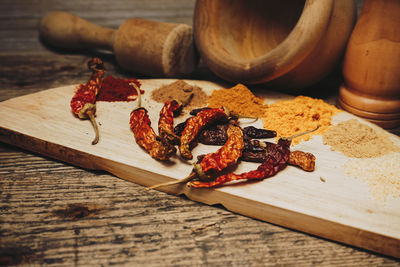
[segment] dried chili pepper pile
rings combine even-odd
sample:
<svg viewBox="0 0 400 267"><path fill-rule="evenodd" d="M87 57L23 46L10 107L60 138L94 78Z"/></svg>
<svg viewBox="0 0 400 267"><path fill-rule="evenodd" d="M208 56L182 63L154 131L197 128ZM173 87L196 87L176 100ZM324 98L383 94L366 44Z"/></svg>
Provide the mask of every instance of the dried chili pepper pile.
<svg viewBox="0 0 400 267"><path fill-rule="evenodd" d="M190 181L188 184L189 186L197 188L206 187L215 187L223 185L230 182L238 181L257 180L261 180L273 176L281 170L286 167L289 161L291 153L290 150L290 144L292 139L298 136L312 132L318 129L318 128L309 131L286 138L280 138L277 144L270 147L267 154L264 156L262 164L255 170L238 174L233 173L223 174L217 177L211 181ZM294 154L294 158L299 155L301 158L304 152ZM313 158L315 161L315 157L311 154ZM296 162L295 158L292 162Z"/></svg>
<svg viewBox="0 0 400 267"><path fill-rule="evenodd" d="M312 154L299 151L290 152L290 148L291 138L281 138L277 144L269 142L263 142L256 139L276 137L276 132L264 129L260 129L250 126L243 128L239 127L237 119L234 120L226 115L217 116L214 114L221 114L222 109L218 110L210 108L202 108L191 111L192 117L174 127L174 136L180 136L180 141L186 142L186 148L189 152L192 144L198 142L209 145L223 145L216 152L205 155L198 156L198 162L194 164L192 172L184 179L156 185L149 188L153 188L180 183L188 183L189 186L196 187L211 187L220 186L229 182L241 180L245 181L248 180L263 179L274 175L281 170L288 164L295 165L300 167L305 170L310 171L314 170L315 158ZM258 162L263 163L255 170L240 174L229 173L221 174L228 167L236 164L240 161L247 161ZM215 116L209 121L205 120L209 116ZM189 158L186 154L182 156Z"/></svg>
<svg viewBox="0 0 400 267"><path fill-rule="evenodd" d="M244 127L243 129L244 146L240 160L244 161L261 163L265 161L267 157L275 147L277 144L271 142L256 140L257 139L269 138L276 137L276 132L274 131L264 129L260 129L253 126ZM203 130L199 136L199 142L208 145L220 145L227 141L227 124L219 124ZM301 151L291 151L288 164L291 165L297 166L306 171L313 171L315 166L315 155Z"/></svg>
<svg viewBox="0 0 400 267"><path fill-rule="evenodd" d="M214 187L235 181L258 180L273 176L288 164L298 165L305 170L310 171L314 170L315 158L312 154L299 151L290 152L291 139L281 138L277 144L252 139L270 138L276 136L276 132L249 126L242 129L238 124L237 118L232 118L224 108L203 108L191 111L192 116L174 128L174 117L180 114L183 105L174 100L165 102L159 114L158 128L159 136L153 130L147 110L141 106L140 98L141 94L140 84L136 79L124 80L109 76L103 80L105 70L102 61L95 57L88 64L93 73L87 84L79 87L71 101L71 108L78 117L83 119L90 118L97 134L92 143L98 143L98 129L94 118L96 97L100 101L127 101L139 98L139 107L131 112L129 123L137 144L141 147L153 158L164 161L176 153L175 144L179 147L180 156L186 159L193 159L191 149L199 142L210 145L222 145L217 151L206 155L199 156L198 161L194 165L192 173L185 179L164 184L153 186L152 188L172 183L187 182L192 187ZM245 161L260 162L259 168L240 174L231 173L221 174L227 167L237 164L240 160ZM126 90L134 88L136 93ZM100 88L105 88L99 96Z"/></svg>
<svg viewBox="0 0 400 267"><path fill-rule="evenodd" d="M264 162L255 170L254 170L240 174L230 173L219 176L212 181L208 182L200 181L193 181L189 182L189 186L197 188L204 187L213 187L220 186L226 183L234 181L245 180L260 180L274 175L281 170L286 167L290 152L290 141L283 139L279 139L278 143L266 158Z"/></svg>

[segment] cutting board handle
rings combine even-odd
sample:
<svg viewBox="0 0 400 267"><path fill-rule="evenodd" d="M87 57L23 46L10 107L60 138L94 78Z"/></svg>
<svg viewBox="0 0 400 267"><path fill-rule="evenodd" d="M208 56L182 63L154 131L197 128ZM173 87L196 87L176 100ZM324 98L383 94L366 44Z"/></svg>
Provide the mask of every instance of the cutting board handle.
<svg viewBox="0 0 400 267"><path fill-rule="evenodd" d="M42 39L51 45L59 48L70 49L90 49L88 48L113 50L114 37L116 30L96 25L70 13L61 11L55 11L49 13L42 18L39 24L39 33Z"/></svg>

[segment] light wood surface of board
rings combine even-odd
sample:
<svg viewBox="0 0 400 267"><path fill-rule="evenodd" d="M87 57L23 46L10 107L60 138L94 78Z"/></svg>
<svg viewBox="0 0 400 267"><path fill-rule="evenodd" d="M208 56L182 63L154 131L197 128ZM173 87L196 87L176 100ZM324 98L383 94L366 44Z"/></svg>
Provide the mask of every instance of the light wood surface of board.
<svg viewBox="0 0 400 267"><path fill-rule="evenodd" d="M316 157L316 168L314 172L306 172L290 165L271 178L259 182L238 184L214 189L191 189L182 184L159 189L174 194L184 194L191 199L208 204L221 204L233 212L266 221L392 256L399 257L400 247L400 198L390 198L384 201L373 197L367 185L358 179L346 175L343 165L349 158L338 152L331 151L329 146L323 145L321 135L316 135L310 140L294 146L291 148L313 153ZM96 145L91 145L93 130L89 121L76 119L71 112L69 103L76 86L72 85L47 90L37 93L8 100L0 103L0 140L36 152L85 168L97 170L105 170L121 178L141 185L148 186L174 179L181 179L187 176L192 168L191 161L185 161L176 156L166 163L154 160L136 144L128 124L130 112L137 106L137 102L97 102L97 119L100 131L100 142ZM156 127L162 103L157 103L150 98L151 91L175 80L167 79L149 79L140 81L145 92L142 98L142 105L148 109L152 125ZM200 86L208 94L215 89L224 87L211 82L187 80L189 84ZM262 95L267 103L294 98L287 95L265 91ZM193 151L195 156L216 150L215 146L198 145ZM360 120L390 138L395 144L400 145L400 138L389 133L365 121ZM235 171L239 173L257 168L258 164L241 162ZM332 118L333 124L356 117L346 112L342 112ZM248 125L250 120L241 120L242 126ZM176 120L178 121L185 119L185 114ZM258 120L254 125L262 126Z"/></svg>

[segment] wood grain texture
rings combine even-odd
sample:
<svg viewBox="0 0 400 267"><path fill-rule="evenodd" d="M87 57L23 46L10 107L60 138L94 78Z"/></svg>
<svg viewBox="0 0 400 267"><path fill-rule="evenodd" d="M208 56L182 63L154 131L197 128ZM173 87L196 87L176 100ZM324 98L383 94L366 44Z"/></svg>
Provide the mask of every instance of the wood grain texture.
<svg viewBox="0 0 400 267"><path fill-rule="evenodd" d="M325 77L337 64L344 49L354 24L356 12L355 1L341 0L299 1L295 2L289 1L251 1L213 1L199 0L196 4L194 18L194 32L197 46L200 53L207 65L213 72L227 80L239 83L262 84L271 88L285 89L291 91L306 87Z"/></svg>
<svg viewBox="0 0 400 267"><path fill-rule="evenodd" d="M0 263L60 266L118 265L175 266L225 266L229 265L258 266L310 266L314 265L323 266L400 266L399 260L344 245L236 214L219 207L205 205L157 191L146 192L143 187L102 172L85 170L0 142ZM52 49L39 41L36 27L39 18L49 11L62 10L72 12L103 26L116 27L125 19L136 16L154 20L192 24L194 1L180 0L159 1L155 0L141 1L126 0L106 1L44 1L2 0L0 4L0 101L50 88L83 82L87 79L85 63L90 56L99 54L91 51L76 53ZM323 86L317 86L308 93L334 103L341 76L336 72L325 80ZM140 75L125 72L119 69L112 55L101 54L106 63L109 73L123 77ZM191 78L195 79L218 80L206 67L202 66ZM400 127L391 131L400 136Z"/></svg>

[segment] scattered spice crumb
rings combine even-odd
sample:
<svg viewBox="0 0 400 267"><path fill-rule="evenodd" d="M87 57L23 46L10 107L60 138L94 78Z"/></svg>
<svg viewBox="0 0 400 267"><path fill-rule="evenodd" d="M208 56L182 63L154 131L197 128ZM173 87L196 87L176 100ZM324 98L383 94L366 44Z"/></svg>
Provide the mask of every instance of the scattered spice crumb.
<svg viewBox="0 0 400 267"><path fill-rule="evenodd" d="M297 144L302 141L306 141L312 138L313 135L319 135L325 133L331 125L331 117L341 111L341 110L332 105L329 104L320 99L317 99L305 96L299 96L292 100L286 100L277 102L270 105L264 114L262 119L265 130L266 129L276 130L278 137L288 137L303 132L314 129L319 125L319 129L311 133L297 137L292 140L292 144Z"/></svg>
<svg viewBox="0 0 400 267"><path fill-rule="evenodd" d="M254 117L261 117L264 113L268 106L269 105L264 104L264 100L254 95L244 84L238 84L233 87L228 89L224 89L214 90L208 100L208 106L214 108L225 107L231 112L237 115L247 116Z"/></svg>
<svg viewBox="0 0 400 267"><path fill-rule="evenodd" d="M326 181L326 179L322 177L320 177L320 180L325 183Z"/></svg>

